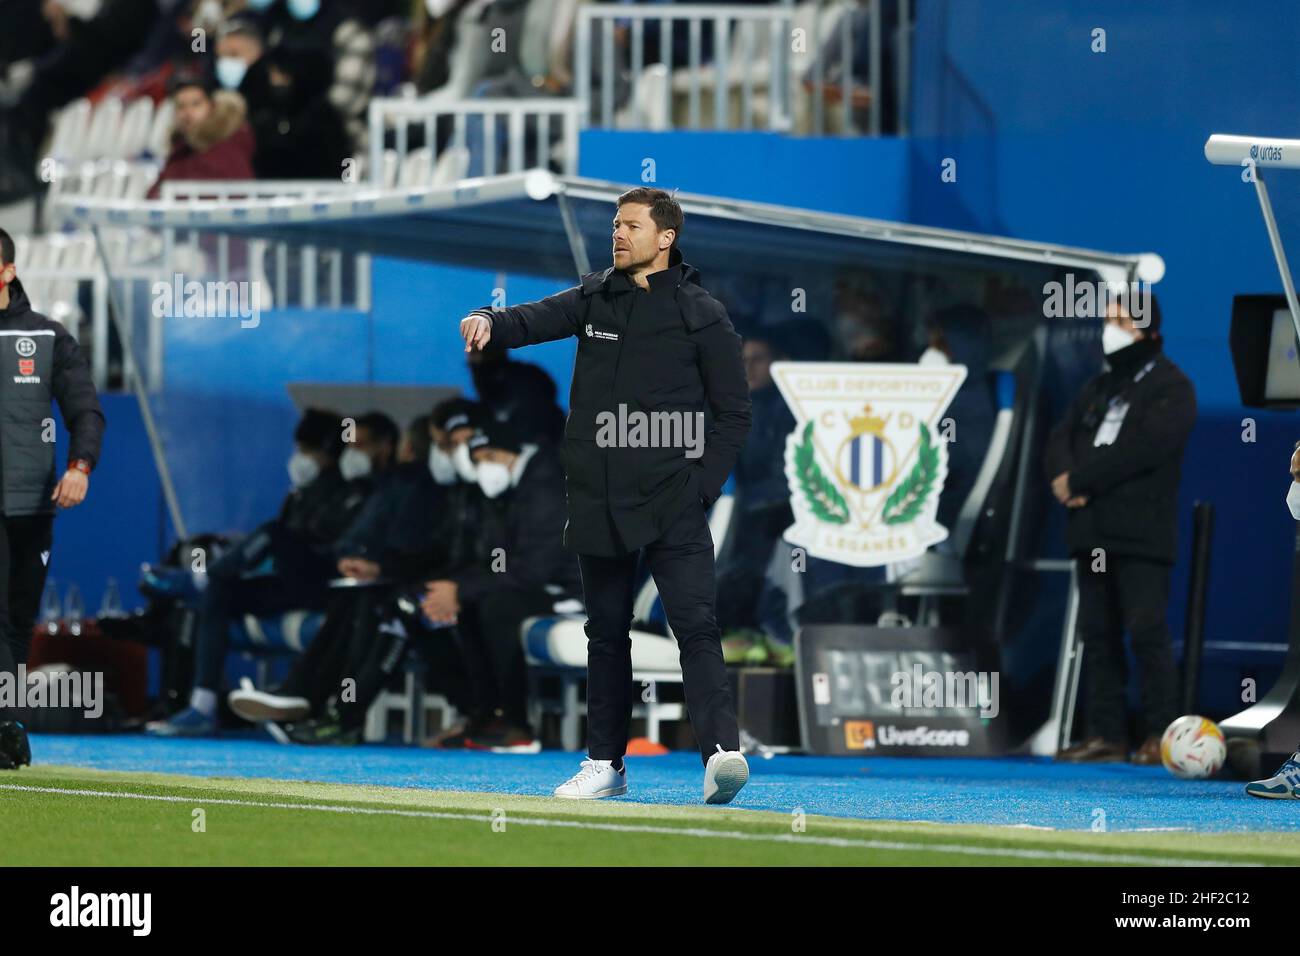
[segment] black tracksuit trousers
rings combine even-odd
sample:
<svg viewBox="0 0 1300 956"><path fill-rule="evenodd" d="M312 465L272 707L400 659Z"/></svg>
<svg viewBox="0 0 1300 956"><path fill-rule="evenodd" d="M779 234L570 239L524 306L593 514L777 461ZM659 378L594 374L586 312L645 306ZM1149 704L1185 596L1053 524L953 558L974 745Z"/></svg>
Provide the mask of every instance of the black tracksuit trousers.
<svg viewBox="0 0 1300 956"><path fill-rule="evenodd" d="M1128 741L1125 696L1127 672L1123 635L1127 630L1140 671L1144 734L1159 736L1179 714L1178 677L1167 620L1171 567L1166 564L1136 557L1108 554L1106 572L1092 572L1090 556L1079 556L1076 564L1079 591L1078 632L1084 648L1083 670L1086 683L1085 714L1089 734L1123 746Z"/></svg>
<svg viewBox="0 0 1300 956"><path fill-rule="evenodd" d="M713 541L702 502L688 505L660 537L643 548L648 567L655 581L672 631L678 642L688 711L703 761L716 752L717 745L728 751L739 750L737 719L721 647L721 633L715 616L716 594ZM626 753L634 697L630 638L639 550L612 557L579 554L588 621L585 628L588 639L588 754L591 759L620 760Z"/></svg>
<svg viewBox="0 0 1300 956"><path fill-rule="evenodd" d="M34 624L40 607L52 543L53 515L32 515L28 516L0 517L0 672L17 675L17 665L26 663ZM0 719L13 718L0 710Z"/></svg>

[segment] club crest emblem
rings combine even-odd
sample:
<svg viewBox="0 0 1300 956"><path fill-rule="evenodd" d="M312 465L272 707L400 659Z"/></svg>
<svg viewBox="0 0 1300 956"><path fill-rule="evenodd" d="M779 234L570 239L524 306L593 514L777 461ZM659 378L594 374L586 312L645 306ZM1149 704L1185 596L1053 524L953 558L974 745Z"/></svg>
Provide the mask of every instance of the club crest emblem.
<svg viewBox="0 0 1300 956"><path fill-rule="evenodd" d="M796 427L786 440L785 465L795 523L783 534L786 541L815 557L858 567L873 567L914 558L948 537L948 530L936 522L937 503L947 475L947 428L942 416L967 375L963 365L776 362L771 366L772 376L795 417Z"/></svg>

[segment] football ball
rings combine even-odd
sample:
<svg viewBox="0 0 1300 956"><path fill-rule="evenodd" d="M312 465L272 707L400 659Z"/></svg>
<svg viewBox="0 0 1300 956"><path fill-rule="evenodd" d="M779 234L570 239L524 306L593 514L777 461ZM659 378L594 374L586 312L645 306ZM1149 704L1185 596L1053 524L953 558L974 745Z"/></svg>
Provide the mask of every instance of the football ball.
<svg viewBox="0 0 1300 956"><path fill-rule="evenodd" d="M1178 718L1169 725L1162 737L1160 749L1162 762L1166 769L1178 777L1185 779L1201 779L1210 777L1218 772L1226 759L1226 742L1221 730L1213 721L1199 716L1189 715Z"/></svg>

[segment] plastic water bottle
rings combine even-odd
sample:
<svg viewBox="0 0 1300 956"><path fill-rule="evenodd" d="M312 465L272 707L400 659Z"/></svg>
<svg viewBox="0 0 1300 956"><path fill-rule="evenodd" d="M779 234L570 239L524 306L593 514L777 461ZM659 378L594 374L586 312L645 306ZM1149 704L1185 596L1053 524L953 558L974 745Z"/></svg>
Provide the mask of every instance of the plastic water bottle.
<svg viewBox="0 0 1300 956"><path fill-rule="evenodd" d="M46 633L52 636L57 635L60 629L61 608L59 596L54 579L47 578L42 595L41 606L40 622Z"/></svg>
<svg viewBox="0 0 1300 956"><path fill-rule="evenodd" d="M69 633L74 636L79 636L82 632L82 623L84 616L84 603L78 587L75 583L69 585L65 596L64 611L63 617L67 624Z"/></svg>
<svg viewBox="0 0 1300 956"><path fill-rule="evenodd" d="M124 616L121 605L117 582L113 577L107 580L106 586L98 613L98 618L119 618Z"/></svg>

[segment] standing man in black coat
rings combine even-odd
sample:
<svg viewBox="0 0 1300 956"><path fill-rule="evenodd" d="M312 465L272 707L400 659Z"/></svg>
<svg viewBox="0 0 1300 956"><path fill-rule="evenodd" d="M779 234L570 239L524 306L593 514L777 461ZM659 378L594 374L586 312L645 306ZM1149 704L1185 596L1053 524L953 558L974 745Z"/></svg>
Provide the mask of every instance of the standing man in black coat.
<svg viewBox="0 0 1300 956"><path fill-rule="evenodd" d="M705 768L705 802L727 804L747 781L748 767L739 750L738 728L722 652L715 608L714 548L705 510L717 499L749 431L751 411L740 341L722 305L702 288L698 271L684 262L676 244L684 221L680 205L664 190L641 187L619 196L612 230L613 266L581 277L581 284L533 303L474 312L461 321L467 349L482 348L490 341L512 348L574 336L579 338L562 454L566 477L567 519L563 537L567 548L578 553L588 618L588 756L578 774L554 791L561 798L595 798L626 793L625 755L633 701L630 630L639 554L643 549L680 651L688 708ZM713 419L705 434L705 409Z"/></svg>
<svg viewBox="0 0 1300 956"><path fill-rule="evenodd" d="M1136 324L1123 305L1111 305L1103 332L1107 371L1088 382L1048 439L1046 470L1055 497L1068 508L1067 545L1077 564L1079 595L1078 630L1085 652L1087 738L1057 755L1059 759L1075 762L1120 762L1128 756L1125 699L1124 631L1129 633L1141 671L1145 740L1131 759L1137 764L1159 763L1159 737L1178 713L1177 675L1166 617L1171 569L1176 557L1177 497L1183 448L1197 416L1193 384L1162 352L1160 309L1152 296L1145 322Z"/></svg>
<svg viewBox="0 0 1300 956"><path fill-rule="evenodd" d="M105 421L86 360L77 342L64 326L33 311L16 273L14 242L7 232L0 230L0 449L0 675L15 681L18 666L25 663L51 554L54 511L80 504L87 494L89 476L98 462ZM31 761L25 728L0 706L0 769L11 769ZM57 473L51 402L57 402L69 433L68 464L61 477Z"/></svg>

